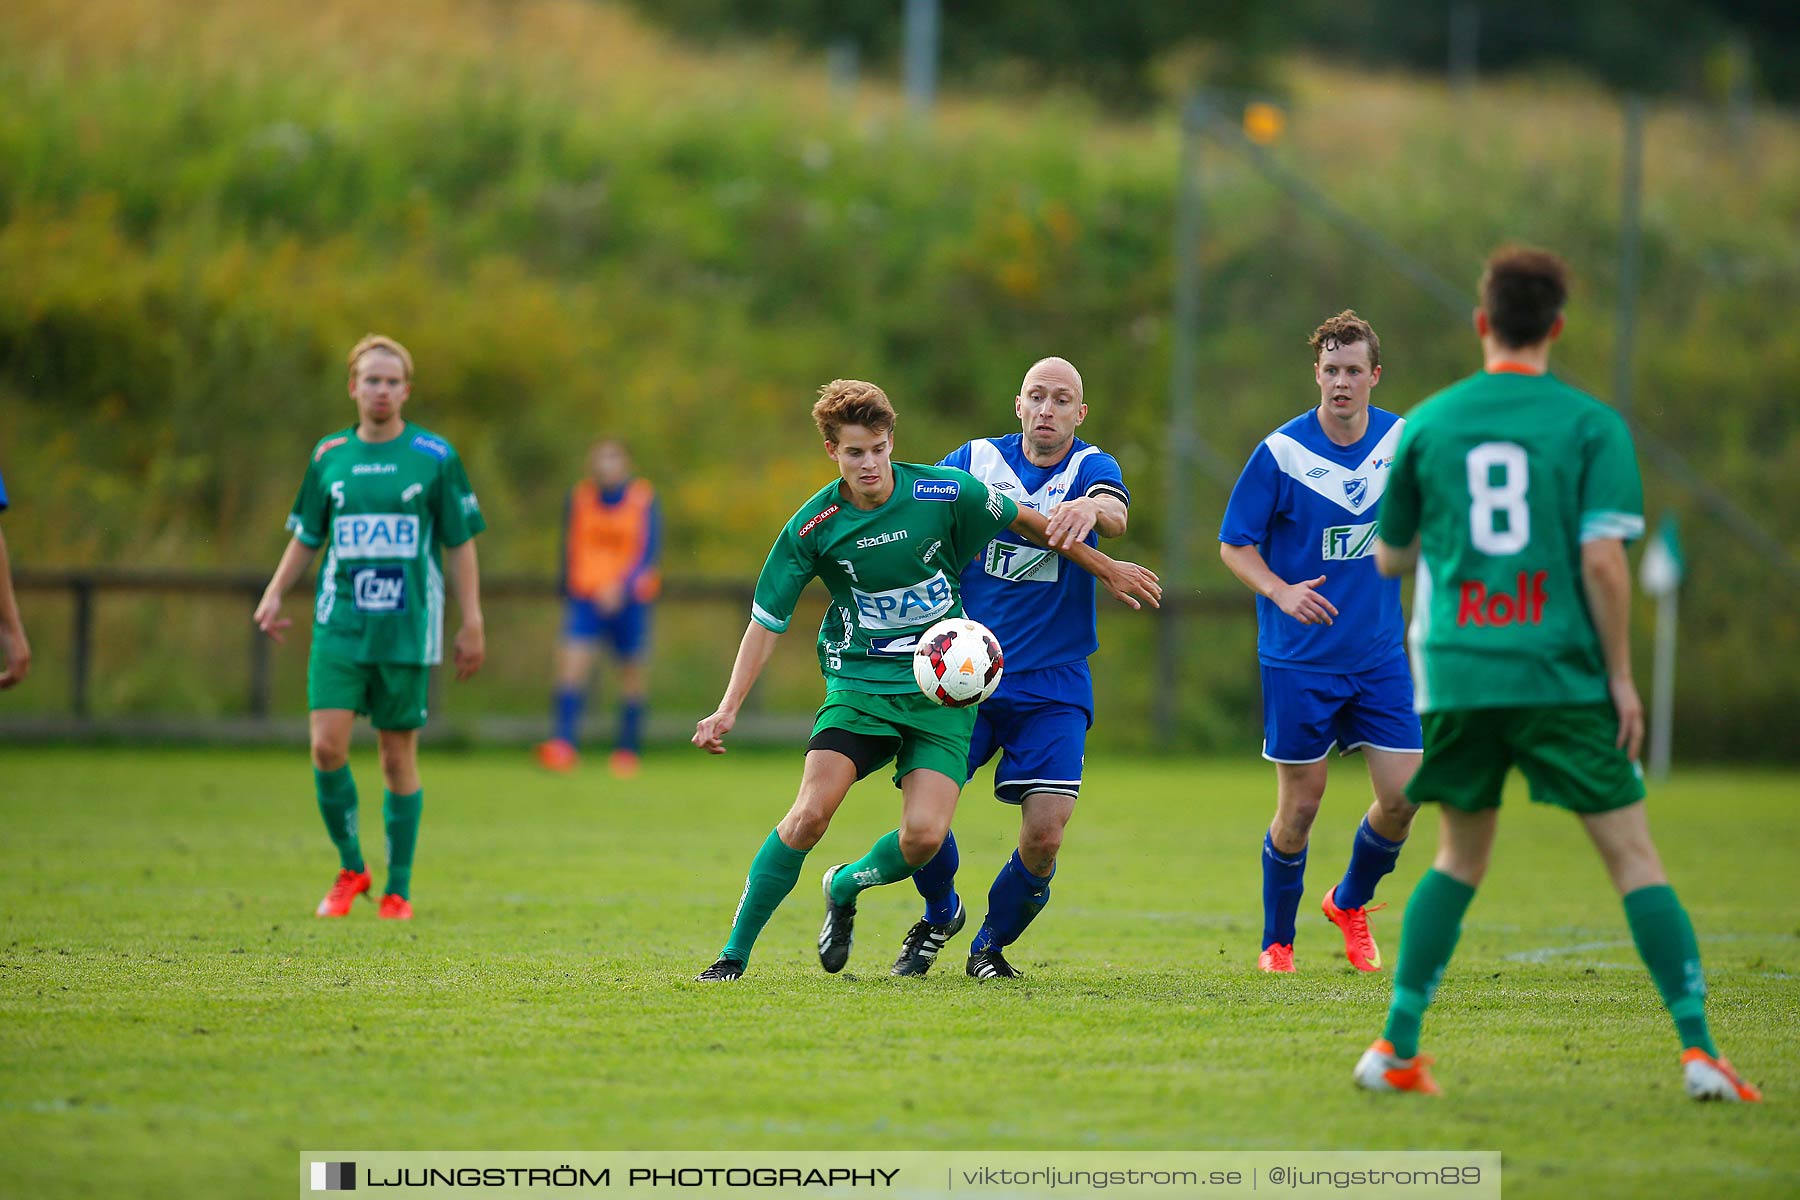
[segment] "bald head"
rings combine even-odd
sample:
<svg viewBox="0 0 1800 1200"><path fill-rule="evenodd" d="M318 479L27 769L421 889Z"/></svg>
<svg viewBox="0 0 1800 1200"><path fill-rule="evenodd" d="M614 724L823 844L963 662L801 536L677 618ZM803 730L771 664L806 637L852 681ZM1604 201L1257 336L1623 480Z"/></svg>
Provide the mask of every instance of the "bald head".
<svg viewBox="0 0 1800 1200"><path fill-rule="evenodd" d="M1083 402L1083 382L1078 370L1066 359L1054 355L1036 361L1028 371L1021 385L1020 396L1026 395L1035 381L1048 386L1062 385L1070 388L1077 403Z"/></svg>
<svg viewBox="0 0 1800 1200"><path fill-rule="evenodd" d="M1034 362L1024 378L1016 403L1016 412L1021 421L1027 458L1036 465L1047 466L1060 461L1069 451L1076 428L1086 416L1081 377L1073 365L1061 357L1047 357Z"/></svg>

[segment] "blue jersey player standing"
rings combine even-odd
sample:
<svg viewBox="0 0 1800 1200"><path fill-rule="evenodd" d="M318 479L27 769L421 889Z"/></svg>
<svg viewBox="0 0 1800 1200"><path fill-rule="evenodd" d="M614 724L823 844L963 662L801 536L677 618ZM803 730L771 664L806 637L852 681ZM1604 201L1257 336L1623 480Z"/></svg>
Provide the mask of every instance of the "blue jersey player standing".
<svg viewBox="0 0 1800 1200"><path fill-rule="evenodd" d="M1398 581L1377 574L1373 553L1379 506L1405 422L1369 402L1380 375L1380 341L1368 323L1348 309L1323 323L1310 337L1320 404L1276 430L1258 446L1233 490L1220 531L1221 559L1256 594L1265 728L1264 757L1277 765L1277 812L1262 844L1264 928L1259 966L1266 972L1293 972L1293 944L1311 828L1326 787L1328 754L1363 750L1375 797L1355 836L1347 871L1322 901L1322 911L1343 933L1347 958L1358 971L1379 971L1381 959L1368 925L1368 905L1379 879L1392 870L1416 811L1404 792L1421 759L1422 741L1405 651Z"/></svg>
<svg viewBox="0 0 1800 1200"><path fill-rule="evenodd" d="M972 942L966 973L980 979L1018 977L1002 953L1048 903L1058 853L1081 786L1086 732L1093 722L1093 694L1087 659L1097 648L1095 579L1090 574L1004 530L962 569L961 584L966 613L991 628L1004 650L1006 669L999 691L980 705L969 753L968 776L999 753L994 786L996 798L1021 807L1020 843L989 889L987 916ZM1130 496L1113 457L1073 436L1087 412L1080 375L1067 360L1051 357L1032 365L1014 402L1022 432L965 443L939 464L966 470L998 494L1048 515L1048 539L1056 548L1123 535ZM908 933L891 974L914 977L928 972L945 942L962 928L966 917L954 885L959 859L953 834L947 834L940 851L913 879L926 901L925 915Z"/></svg>

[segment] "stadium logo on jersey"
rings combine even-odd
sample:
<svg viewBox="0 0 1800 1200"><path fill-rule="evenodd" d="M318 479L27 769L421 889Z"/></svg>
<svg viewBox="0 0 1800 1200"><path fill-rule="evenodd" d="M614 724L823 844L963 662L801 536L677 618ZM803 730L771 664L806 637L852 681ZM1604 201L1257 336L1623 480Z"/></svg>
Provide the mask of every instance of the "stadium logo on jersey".
<svg viewBox="0 0 1800 1200"><path fill-rule="evenodd" d="M955 480L931 479L922 479L915 482L913 493L913 499L923 501L940 501L947 502L956 500L960 491L960 483Z"/></svg>
<svg viewBox="0 0 1800 1200"><path fill-rule="evenodd" d="M1343 487L1347 498L1353 507L1360 508L1366 499L1368 488L1367 478L1357 477L1343 481Z"/></svg>
<svg viewBox="0 0 1800 1200"><path fill-rule="evenodd" d="M1327 561L1351 560L1364 558L1372 555L1378 525L1372 522L1364 525L1332 526L1324 528L1322 538L1322 558Z"/></svg>
<svg viewBox="0 0 1800 1200"><path fill-rule="evenodd" d="M952 587L940 570L930 578L905 587L876 592L866 592L852 588L859 626L868 631L895 631L929 624L949 614L955 599Z"/></svg>
<svg viewBox="0 0 1800 1200"><path fill-rule="evenodd" d="M1541 624L1547 599L1545 584L1548 573L1540 570L1534 573L1522 571L1517 575L1516 594L1498 591L1490 594L1482 581L1462 581L1459 586L1459 600L1456 622L1458 626L1495 627L1516 624Z"/></svg>
<svg viewBox="0 0 1800 1200"><path fill-rule="evenodd" d="M449 444L438 438L423 434L418 434L413 440L411 444L413 448L441 460L447 460L451 451Z"/></svg>
<svg viewBox="0 0 1800 1200"><path fill-rule="evenodd" d="M1325 467L1316 467L1306 472L1306 477L1310 479L1319 479L1331 473L1329 468Z"/></svg>
<svg viewBox="0 0 1800 1200"><path fill-rule="evenodd" d="M855 544L858 549L866 549L908 539L910 535L909 530L890 531L871 537L858 538Z"/></svg>
<svg viewBox="0 0 1800 1200"><path fill-rule="evenodd" d="M392 463L359 463L353 465L351 469L352 475L364 475L389 474L397 472L397 466Z"/></svg>
<svg viewBox="0 0 1800 1200"><path fill-rule="evenodd" d="M332 540L338 557L344 559L398 558L411 559L418 557L420 545L420 526L418 517L410 514L363 514L336 517L333 522Z"/></svg>
<svg viewBox="0 0 1800 1200"><path fill-rule="evenodd" d="M322 441L315 450L314 461L320 460L327 452L345 443L349 440L347 436L341 436Z"/></svg>
<svg viewBox="0 0 1800 1200"><path fill-rule="evenodd" d="M397 567L372 567L357 571L352 575L355 608L360 612L397 613L406 611L406 594L404 570Z"/></svg>
<svg viewBox="0 0 1800 1200"><path fill-rule="evenodd" d="M798 531L798 538L804 538L818 525L835 514L840 510L840 505L834 503L805 522Z"/></svg>
<svg viewBox="0 0 1800 1200"><path fill-rule="evenodd" d="M1015 582L1054 582L1059 578L1061 559L1054 551L997 540L989 542L983 558L983 569L991 576Z"/></svg>

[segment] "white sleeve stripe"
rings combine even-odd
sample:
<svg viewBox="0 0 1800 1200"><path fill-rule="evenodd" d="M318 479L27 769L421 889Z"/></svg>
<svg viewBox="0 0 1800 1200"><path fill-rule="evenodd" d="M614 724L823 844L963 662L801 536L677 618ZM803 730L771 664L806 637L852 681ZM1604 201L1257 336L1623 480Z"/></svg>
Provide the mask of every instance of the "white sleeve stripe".
<svg viewBox="0 0 1800 1200"><path fill-rule="evenodd" d="M791 616L786 619L777 618L759 605L753 602L752 611L753 620L773 632L778 633L785 632L791 621Z"/></svg>
<svg viewBox="0 0 1800 1200"><path fill-rule="evenodd" d="M1598 510L1584 513L1582 518L1579 538L1582 543L1606 539L1630 540L1642 536L1645 530L1645 520L1641 515L1624 512Z"/></svg>
<svg viewBox="0 0 1800 1200"><path fill-rule="evenodd" d="M313 537L305 531L298 516L291 514L285 525L286 529L292 532L302 544L315 549L322 544L323 539Z"/></svg>

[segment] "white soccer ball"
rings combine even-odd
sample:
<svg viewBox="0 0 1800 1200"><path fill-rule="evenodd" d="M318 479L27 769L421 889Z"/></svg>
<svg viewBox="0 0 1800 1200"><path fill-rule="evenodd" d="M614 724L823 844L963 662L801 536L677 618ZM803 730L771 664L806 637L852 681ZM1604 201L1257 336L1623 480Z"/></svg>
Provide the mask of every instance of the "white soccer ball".
<svg viewBox="0 0 1800 1200"><path fill-rule="evenodd" d="M1003 674L1003 654L997 639L984 625L966 618L950 618L931 626L921 637L913 658L914 677L926 696L947 707L968 707L988 699L998 687Z"/></svg>

